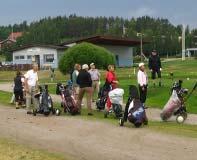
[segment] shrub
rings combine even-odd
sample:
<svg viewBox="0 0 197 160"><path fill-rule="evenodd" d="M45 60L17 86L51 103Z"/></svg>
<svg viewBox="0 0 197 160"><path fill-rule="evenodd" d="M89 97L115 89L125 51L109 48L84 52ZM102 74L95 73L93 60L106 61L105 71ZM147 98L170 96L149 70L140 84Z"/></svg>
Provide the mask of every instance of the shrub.
<svg viewBox="0 0 197 160"><path fill-rule="evenodd" d="M115 64L115 59L112 53L111 53L107 50L104 48L88 43L84 42L85 43L78 44L69 49L65 51L64 55L60 58L59 63L59 67L60 71L64 74L68 73L72 70L75 63L82 64L89 64L93 62L95 63L96 67L100 69L104 69L107 68L108 64Z"/></svg>

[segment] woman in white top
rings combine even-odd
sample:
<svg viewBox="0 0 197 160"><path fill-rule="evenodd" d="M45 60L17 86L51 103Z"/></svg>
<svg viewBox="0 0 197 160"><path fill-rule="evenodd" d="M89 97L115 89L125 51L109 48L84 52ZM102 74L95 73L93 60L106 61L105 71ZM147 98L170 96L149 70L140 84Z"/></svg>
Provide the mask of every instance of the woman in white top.
<svg viewBox="0 0 197 160"><path fill-rule="evenodd" d="M147 94L148 78L146 72L145 73L145 68L144 63L139 63L139 70L137 75L137 79L139 87L140 96L140 100L143 104L144 108L145 107L145 103Z"/></svg>

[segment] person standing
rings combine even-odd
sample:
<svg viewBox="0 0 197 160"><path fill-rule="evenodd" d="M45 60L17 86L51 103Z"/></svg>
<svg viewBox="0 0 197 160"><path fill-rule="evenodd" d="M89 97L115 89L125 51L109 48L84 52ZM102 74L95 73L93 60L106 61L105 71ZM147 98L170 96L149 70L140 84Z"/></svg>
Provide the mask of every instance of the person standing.
<svg viewBox="0 0 197 160"><path fill-rule="evenodd" d="M79 85L77 83L77 78L79 74L79 72L81 69L81 65L79 64L75 64L73 74L72 72L71 78L73 87L74 95L74 100L77 101L79 92Z"/></svg>
<svg viewBox="0 0 197 160"><path fill-rule="evenodd" d="M16 109L19 109L19 102L23 103L23 88L22 75L20 71L17 71L16 76L14 79L14 89L15 101Z"/></svg>
<svg viewBox="0 0 197 160"><path fill-rule="evenodd" d="M95 68L95 64L93 63L91 63L90 66L91 70L90 68L89 72L91 76L92 81L93 93L93 103L94 101L94 94L95 92L97 96L99 92L99 84L100 78L100 74L98 70L98 69Z"/></svg>
<svg viewBox="0 0 197 160"><path fill-rule="evenodd" d="M112 91L114 89L117 88L118 83L119 83L116 76L115 71L114 65L108 65L108 70L106 74L106 85L107 83L110 87ZM109 111L111 107L111 102L109 96L107 98L107 111Z"/></svg>
<svg viewBox="0 0 197 160"><path fill-rule="evenodd" d="M77 101L77 105L79 109L80 110L81 110L81 106L82 100L84 96L85 92L87 96L87 101L88 115L93 115L92 110L92 90L93 92L92 85L92 81L90 73L88 71L89 68L87 64L85 64L82 66L82 70L79 73L78 77L77 78L77 84L79 84L79 93Z"/></svg>
<svg viewBox="0 0 197 160"><path fill-rule="evenodd" d="M159 79L159 86L161 86L161 74L162 68L160 58L156 51L157 50L153 50L150 57L149 56L149 61L148 65L151 72L151 79L152 77L154 87L155 87L155 83L156 75L156 73Z"/></svg>
<svg viewBox="0 0 197 160"><path fill-rule="evenodd" d="M145 71L145 68L144 63L139 63L139 70L137 76L137 81L139 86L140 98L141 104L142 102L145 109L145 105L147 94L148 79L147 75Z"/></svg>
<svg viewBox="0 0 197 160"><path fill-rule="evenodd" d="M33 103L33 108L34 110L38 109L38 99L37 99L33 96L35 95L38 83L38 73L37 75L38 70L38 66L37 64L33 64L32 67L32 69L26 72L25 76L24 74L25 80L25 86L26 98L26 102L27 114L31 114L32 113L31 108L31 99Z"/></svg>

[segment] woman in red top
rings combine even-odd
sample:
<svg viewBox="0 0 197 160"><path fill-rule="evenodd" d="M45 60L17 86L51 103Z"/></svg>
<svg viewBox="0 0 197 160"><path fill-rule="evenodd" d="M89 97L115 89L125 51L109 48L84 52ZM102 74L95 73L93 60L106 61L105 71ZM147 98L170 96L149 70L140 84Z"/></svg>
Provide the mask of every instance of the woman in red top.
<svg viewBox="0 0 197 160"><path fill-rule="evenodd" d="M115 70L114 65L109 65L108 68L108 72L106 74L106 81L111 85L112 89L112 90L116 88L117 88L118 83L117 78L115 74ZM108 95L107 102L107 111L109 111L111 107L111 102L109 98L109 97Z"/></svg>

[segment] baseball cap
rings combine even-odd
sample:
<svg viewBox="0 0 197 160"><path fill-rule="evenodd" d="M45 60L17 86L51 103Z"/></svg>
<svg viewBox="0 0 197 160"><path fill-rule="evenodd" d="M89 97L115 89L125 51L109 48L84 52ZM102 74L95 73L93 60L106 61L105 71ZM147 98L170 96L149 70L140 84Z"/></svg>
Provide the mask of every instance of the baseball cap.
<svg viewBox="0 0 197 160"><path fill-rule="evenodd" d="M139 63L138 67L139 65L139 67L144 66L144 63L140 62L142 63Z"/></svg>
<svg viewBox="0 0 197 160"><path fill-rule="evenodd" d="M82 67L82 69L88 69L89 68L87 64L83 64Z"/></svg>
<svg viewBox="0 0 197 160"><path fill-rule="evenodd" d="M94 65L94 63L91 63L90 66Z"/></svg>

